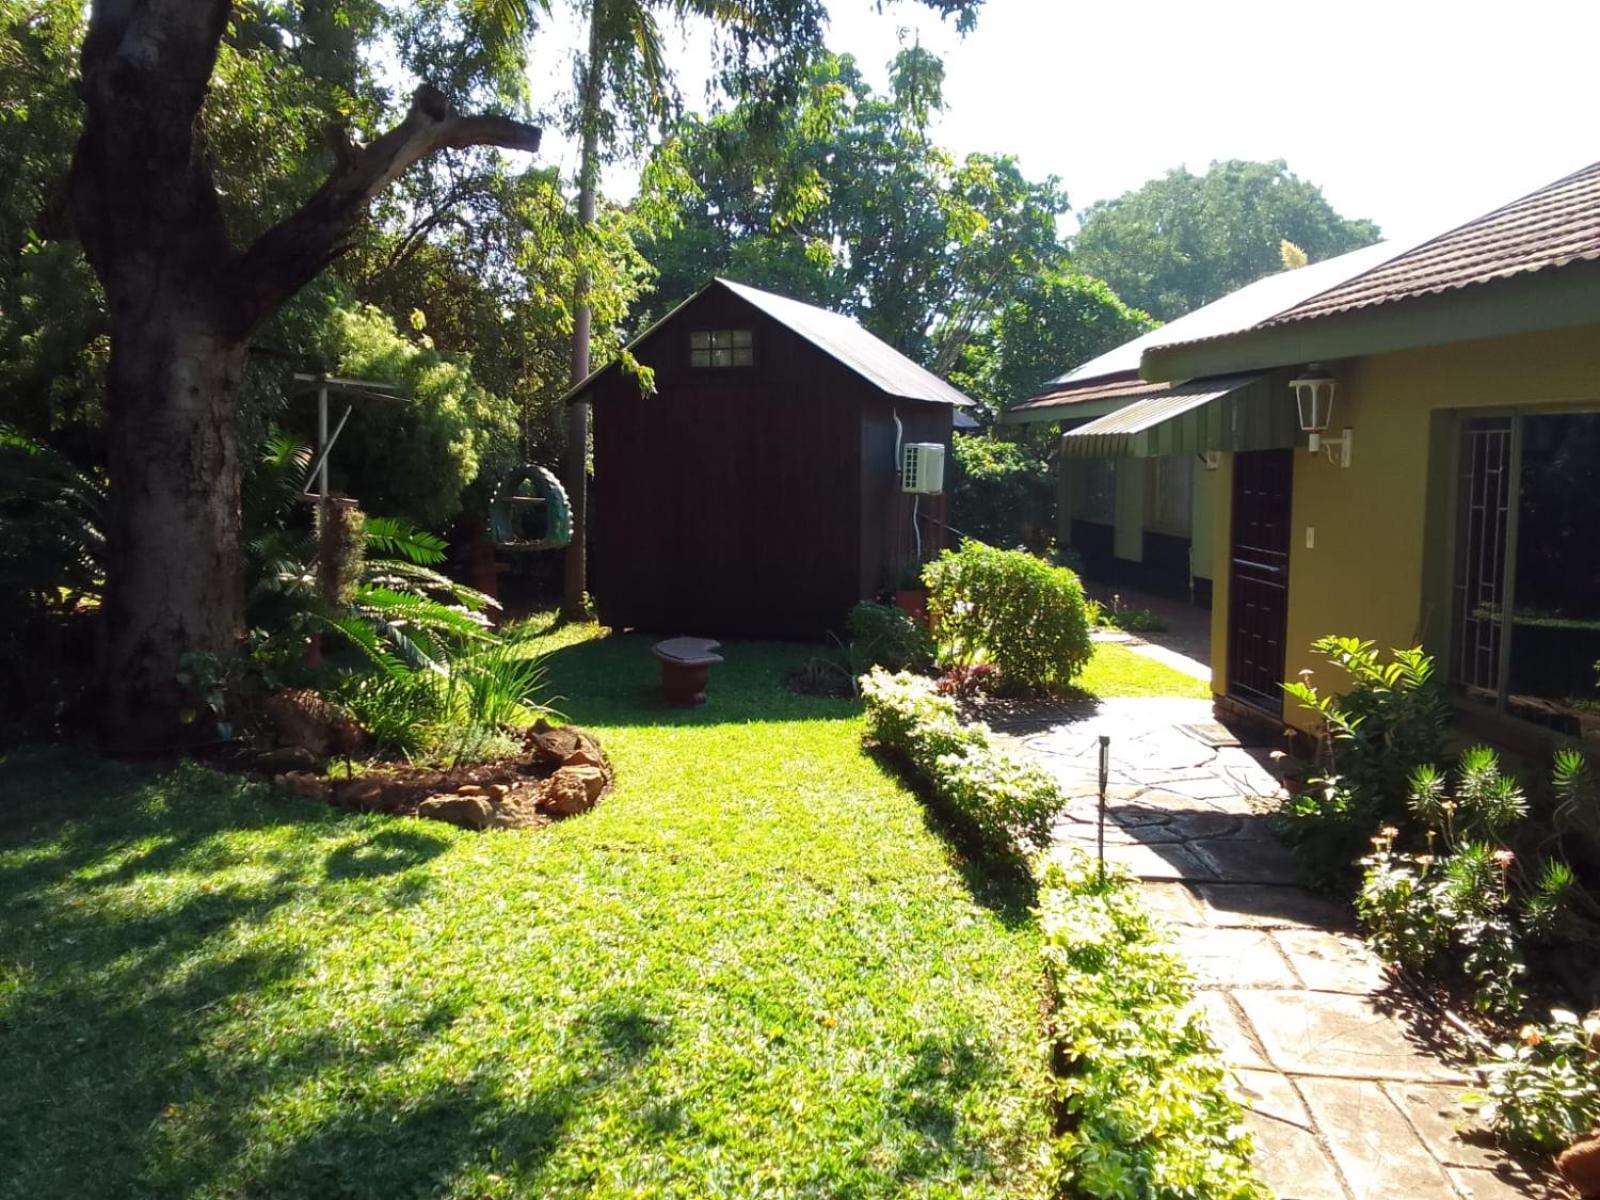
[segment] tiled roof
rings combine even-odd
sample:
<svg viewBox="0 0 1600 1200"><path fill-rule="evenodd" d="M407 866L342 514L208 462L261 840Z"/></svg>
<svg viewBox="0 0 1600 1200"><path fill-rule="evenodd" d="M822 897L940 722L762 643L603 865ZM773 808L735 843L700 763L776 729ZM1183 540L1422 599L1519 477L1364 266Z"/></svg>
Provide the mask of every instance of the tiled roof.
<svg viewBox="0 0 1600 1200"><path fill-rule="evenodd" d="M1574 262L1600 260L1600 163L1596 163L1478 218L1420 244L1382 264L1326 290L1262 322L1264 328L1475 286L1510 276L1552 269Z"/></svg>
<svg viewBox="0 0 1600 1200"><path fill-rule="evenodd" d="M1094 401L1113 399L1138 399L1170 388L1169 384L1147 382L1131 372L1123 372L1116 375L1089 380L1082 383L1054 386L1051 390L1009 407L1007 412L1024 412L1057 408Z"/></svg>

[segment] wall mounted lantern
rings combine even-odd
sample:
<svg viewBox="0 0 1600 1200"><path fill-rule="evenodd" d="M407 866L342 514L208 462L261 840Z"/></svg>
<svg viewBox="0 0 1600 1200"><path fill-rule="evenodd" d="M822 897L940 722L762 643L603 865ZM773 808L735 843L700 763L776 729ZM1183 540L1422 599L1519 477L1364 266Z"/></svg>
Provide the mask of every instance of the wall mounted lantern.
<svg viewBox="0 0 1600 1200"><path fill-rule="evenodd" d="M1340 437L1332 438L1325 436L1330 423L1338 383L1331 373L1317 364L1310 364L1303 375L1290 382L1296 397L1300 429L1308 435L1308 447L1314 454L1325 450L1331 462L1346 469L1350 464L1353 440L1352 431L1347 426Z"/></svg>

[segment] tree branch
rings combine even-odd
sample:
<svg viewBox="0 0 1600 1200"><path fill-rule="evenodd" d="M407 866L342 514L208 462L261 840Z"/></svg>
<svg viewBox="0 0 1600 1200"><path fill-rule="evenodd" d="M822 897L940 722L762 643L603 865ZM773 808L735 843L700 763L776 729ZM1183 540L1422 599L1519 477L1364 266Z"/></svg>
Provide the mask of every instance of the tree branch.
<svg viewBox="0 0 1600 1200"><path fill-rule="evenodd" d="M231 298L229 318L234 334L244 336L319 273L342 251L348 234L364 216L370 200L419 160L442 150L486 145L535 152L540 144L542 129L503 117L460 115L439 90L425 85L415 92L409 112L401 123L366 146L351 150L324 185L297 211L260 236L235 265L229 289Z"/></svg>

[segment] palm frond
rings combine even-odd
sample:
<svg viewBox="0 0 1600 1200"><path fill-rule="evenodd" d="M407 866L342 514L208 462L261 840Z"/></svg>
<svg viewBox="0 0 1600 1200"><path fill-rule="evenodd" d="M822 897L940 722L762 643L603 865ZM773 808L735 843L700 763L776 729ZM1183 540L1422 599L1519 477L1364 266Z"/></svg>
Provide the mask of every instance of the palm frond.
<svg viewBox="0 0 1600 1200"><path fill-rule="evenodd" d="M446 543L443 538L419 528L401 519L386 517L368 517L366 521L366 542L369 552L397 556L416 565L430 566L443 562L446 556Z"/></svg>

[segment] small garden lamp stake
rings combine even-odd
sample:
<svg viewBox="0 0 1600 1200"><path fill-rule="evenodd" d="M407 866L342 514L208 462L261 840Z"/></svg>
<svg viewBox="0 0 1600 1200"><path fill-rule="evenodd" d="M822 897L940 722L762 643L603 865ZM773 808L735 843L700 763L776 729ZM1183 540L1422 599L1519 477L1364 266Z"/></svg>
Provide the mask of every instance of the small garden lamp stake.
<svg viewBox="0 0 1600 1200"><path fill-rule="evenodd" d="M1107 813L1107 797L1109 766L1109 736L1102 733L1099 737L1097 847L1099 876L1101 883L1105 878L1105 824Z"/></svg>

